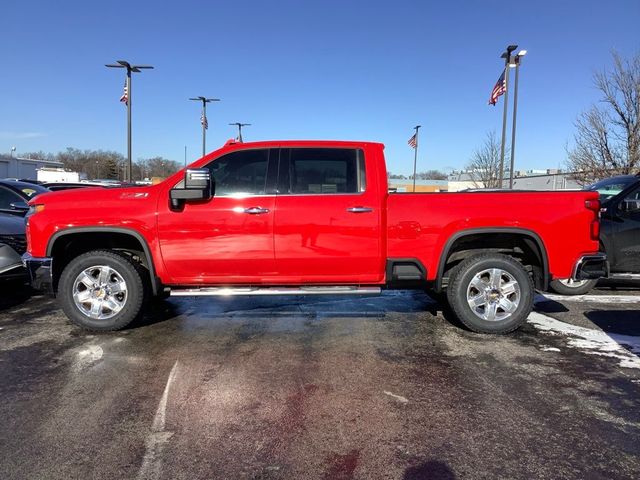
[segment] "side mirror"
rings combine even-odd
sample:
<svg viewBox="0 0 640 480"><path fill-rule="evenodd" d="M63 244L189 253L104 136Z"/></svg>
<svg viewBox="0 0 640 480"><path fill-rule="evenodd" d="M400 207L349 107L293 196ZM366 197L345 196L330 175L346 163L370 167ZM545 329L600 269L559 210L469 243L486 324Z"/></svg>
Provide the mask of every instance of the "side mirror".
<svg viewBox="0 0 640 480"><path fill-rule="evenodd" d="M206 168L201 169L187 169L185 173L184 184L184 188L173 188L170 192L171 207L175 209L179 209L185 201L198 201L209 200L212 196L212 187L213 183L211 178L210 171Z"/></svg>
<svg viewBox="0 0 640 480"><path fill-rule="evenodd" d="M29 207L26 202L22 201L18 201L16 202L10 203L10 207L12 211L13 210L20 212L24 212L26 213L29 209Z"/></svg>

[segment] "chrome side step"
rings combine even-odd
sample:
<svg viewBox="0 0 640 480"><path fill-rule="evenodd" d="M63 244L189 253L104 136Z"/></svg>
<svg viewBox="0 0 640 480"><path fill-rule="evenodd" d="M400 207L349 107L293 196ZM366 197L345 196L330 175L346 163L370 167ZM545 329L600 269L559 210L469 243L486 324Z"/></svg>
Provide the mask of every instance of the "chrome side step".
<svg viewBox="0 0 640 480"><path fill-rule="evenodd" d="M621 279L636 280L640 280L640 274L626 273L614 273L605 278L614 279Z"/></svg>
<svg viewBox="0 0 640 480"><path fill-rule="evenodd" d="M274 295L320 295L329 294L334 295L338 294L343 295L365 294L372 295L381 293L381 287L342 286L304 286L300 287L207 287L183 289L171 289L171 296L248 296L253 295L257 296Z"/></svg>

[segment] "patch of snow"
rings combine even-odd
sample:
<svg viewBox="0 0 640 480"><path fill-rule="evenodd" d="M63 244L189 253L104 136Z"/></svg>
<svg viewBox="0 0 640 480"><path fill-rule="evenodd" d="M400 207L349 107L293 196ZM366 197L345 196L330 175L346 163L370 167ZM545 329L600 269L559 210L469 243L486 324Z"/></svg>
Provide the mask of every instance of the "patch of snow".
<svg viewBox="0 0 640 480"><path fill-rule="evenodd" d="M591 295L587 294L581 295L562 295L547 293L536 295L535 300L536 303L548 301L564 301L588 303L613 304L640 304L640 296L636 295Z"/></svg>
<svg viewBox="0 0 640 480"><path fill-rule="evenodd" d="M80 371L101 359L104 353L102 348L97 345L90 345L84 349L79 351L76 355L75 361L73 365L73 369L76 373Z"/></svg>
<svg viewBox="0 0 640 480"><path fill-rule="evenodd" d="M394 394L388 391L383 391L384 394L393 398L401 403L405 404L408 403L408 399L402 396Z"/></svg>
<svg viewBox="0 0 640 480"><path fill-rule="evenodd" d="M550 352L558 352L562 351L558 348L554 347L543 346L545 347L541 347L542 352L543 351Z"/></svg>
<svg viewBox="0 0 640 480"><path fill-rule="evenodd" d="M640 337L615 334L608 334L600 330L594 330L565 323L533 311L527 320L538 329L553 335L562 335L567 337L569 346L575 347L586 351L585 353L611 357L619 360L622 367L640 369L640 358L633 353L640 354Z"/></svg>

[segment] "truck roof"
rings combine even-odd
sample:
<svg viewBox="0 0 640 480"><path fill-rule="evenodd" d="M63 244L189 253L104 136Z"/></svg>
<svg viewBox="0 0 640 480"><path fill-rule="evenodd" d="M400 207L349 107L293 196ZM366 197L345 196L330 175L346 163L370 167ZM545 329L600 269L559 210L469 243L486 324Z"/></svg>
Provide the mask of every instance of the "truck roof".
<svg viewBox="0 0 640 480"><path fill-rule="evenodd" d="M225 143L225 146L236 145L251 148L258 148L284 146L347 146L351 147L355 145L377 145L384 148L384 144L380 142L364 141L331 140L272 140L248 142L237 142L234 138Z"/></svg>

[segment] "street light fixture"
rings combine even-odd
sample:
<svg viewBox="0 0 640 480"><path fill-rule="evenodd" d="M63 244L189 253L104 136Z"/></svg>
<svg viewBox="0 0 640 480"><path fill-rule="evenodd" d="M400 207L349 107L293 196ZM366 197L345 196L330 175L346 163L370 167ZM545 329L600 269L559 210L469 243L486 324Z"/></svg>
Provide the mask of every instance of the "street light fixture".
<svg viewBox="0 0 640 480"><path fill-rule="evenodd" d="M504 159L505 147L506 129L508 106L509 71L509 65L511 62L511 53L517 49L518 45L509 45L504 53L499 57L505 59L505 88L504 99L503 122L501 142L500 167L499 174L499 188L503 188L504 172Z"/></svg>
<svg viewBox="0 0 640 480"><path fill-rule="evenodd" d="M244 123L236 122L234 123L229 123L229 125L236 126L238 127L238 141L241 143L243 143L242 132L242 127L246 126L250 126L252 125L248 123Z"/></svg>
<svg viewBox="0 0 640 480"><path fill-rule="evenodd" d="M221 99L213 98L207 98L203 96L197 96L199 97L189 98L189 100L202 102L202 114L201 118L202 134L202 156L204 157L206 153L206 131L208 128L208 121L206 115L206 104L212 102L217 102Z"/></svg>
<svg viewBox="0 0 640 480"><path fill-rule="evenodd" d="M526 55L527 51L525 50L520 50L517 55L515 55L509 65L515 67L514 96L513 118L512 129L512 135L511 146L510 163L509 184L509 188L513 190L514 168L514 158L515 152L516 130L517 107L518 97L518 91L519 69L522 57Z"/></svg>
<svg viewBox="0 0 640 480"><path fill-rule="evenodd" d="M132 180L132 145L131 124L132 98L131 73L138 73L143 69L153 69L153 66L145 65L132 65L128 62L123 60L117 60L117 64L107 64L104 66L111 68L123 68L127 70L126 85L127 124L127 140L128 162L126 181L131 182Z"/></svg>

